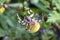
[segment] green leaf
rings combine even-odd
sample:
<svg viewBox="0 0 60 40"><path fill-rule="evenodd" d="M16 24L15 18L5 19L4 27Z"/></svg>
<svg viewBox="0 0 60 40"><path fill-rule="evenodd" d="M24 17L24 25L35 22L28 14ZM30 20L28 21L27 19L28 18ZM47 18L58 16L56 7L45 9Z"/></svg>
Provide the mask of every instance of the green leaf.
<svg viewBox="0 0 60 40"><path fill-rule="evenodd" d="M0 5L1 5L5 2L9 3L11 1L9 0L0 0Z"/></svg>
<svg viewBox="0 0 60 40"><path fill-rule="evenodd" d="M48 15L50 15L48 18L47 22L59 22L60 20L60 14L58 12L54 11Z"/></svg>
<svg viewBox="0 0 60 40"><path fill-rule="evenodd" d="M56 6L56 7L59 11L60 13L60 1L59 0L55 1L57 0L52 0L52 5L55 6Z"/></svg>
<svg viewBox="0 0 60 40"><path fill-rule="evenodd" d="M37 4L33 3L31 4L33 4L39 8L43 13L48 13L48 15L51 11L47 9L45 9L42 3L35 3Z"/></svg>
<svg viewBox="0 0 60 40"><path fill-rule="evenodd" d="M0 28L0 37L6 35L6 32L4 30Z"/></svg>
<svg viewBox="0 0 60 40"><path fill-rule="evenodd" d="M6 19L6 17L2 15L0 18L0 21L3 29L8 29L7 23L5 17Z"/></svg>

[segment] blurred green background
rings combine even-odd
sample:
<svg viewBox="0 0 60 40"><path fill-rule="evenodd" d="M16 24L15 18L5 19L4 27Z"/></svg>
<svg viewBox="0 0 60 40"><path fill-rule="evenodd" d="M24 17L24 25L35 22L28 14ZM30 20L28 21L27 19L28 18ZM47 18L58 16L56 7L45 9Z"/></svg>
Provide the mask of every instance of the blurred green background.
<svg viewBox="0 0 60 40"><path fill-rule="evenodd" d="M0 37L4 37L4 36L8 35L9 39L10 40L60 40L60 0L0 0L0 5L1 5L5 3L6 3L8 7L6 7L4 12L2 13L0 13ZM24 11L24 7L28 7L32 10L34 10L32 11L36 14L40 14L40 21L41 19L40 23L41 27L39 31L35 33L30 33L25 30L26 28L26 26L24 26L18 23L17 14L17 12L22 19L23 19L26 14L27 16L27 13L25 9ZM1 38L0 40L2 40ZM2 11L3 11L3 10L2 9Z"/></svg>

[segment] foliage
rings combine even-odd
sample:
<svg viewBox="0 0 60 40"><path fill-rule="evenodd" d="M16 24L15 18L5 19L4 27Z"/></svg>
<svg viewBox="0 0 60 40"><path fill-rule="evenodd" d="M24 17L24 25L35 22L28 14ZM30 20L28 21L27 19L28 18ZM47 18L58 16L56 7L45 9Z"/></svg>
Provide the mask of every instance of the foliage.
<svg viewBox="0 0 60 40"><path fill-rule="evenodd" d="M10 39L9 40L19 39L18 40L57 40L57 36L56 35L58 35L58 33L56 34L54 29L53 26L51 26L53 22L53 24L56 24L55 26L60 30L60 25L59 24L60 23L60 8L59 7L60 7L60 1L58 0L56 1L56 0L51 0L49 1L49 0L24 0L24 1L21 0L16 0L16 2L14 0L0 0L0 5L3 5L5 1L5 2L8 3L8 7L7 8L5 8L5 11L2 14L0 13L0 37L5 36L5 35L8 35ZM27 11L26 10L24 10L24 7L27 7L28 8L29 7L31 10L33 10L34 13L34 18L36 16L36 14L40 14L40 25L41 25L41 27L40 30L37 32L32 34L26 31L26 26L25 25L22 25L18 23L17 14L18 13L21 19L23 19L25 17L25 15L27 15ZM25 2L25 4L22 3ZM58 37L60 37L59 35ZM46 19L46 22L45 19ZM2 10L3 11L3 10ZM47 19L46 19L47 18ZM55 28L56 29L56 28ZM56 30L57 31L57 30ZM59 38L58 39L59 39Z"/></svg>

